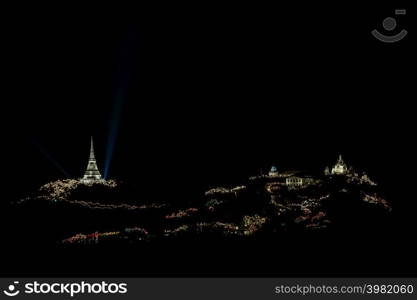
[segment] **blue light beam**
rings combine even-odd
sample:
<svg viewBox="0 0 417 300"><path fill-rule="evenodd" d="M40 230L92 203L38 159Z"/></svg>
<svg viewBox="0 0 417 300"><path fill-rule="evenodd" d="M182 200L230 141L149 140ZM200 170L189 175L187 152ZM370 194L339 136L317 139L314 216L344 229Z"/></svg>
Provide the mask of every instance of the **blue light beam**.
<svg viewBox="0 0 417 300"><path fill-rule="evenodd" d="M71 178L71 175L58 163L56 159L54 159L52 155L50 155L46 149L38 142L33 140L31 140L31 142L44 157L50 162L67 178Z"/></svg>
<svg viewBox="0 0 417 300"><path fill-rule="evenodd" d="M109 128L107 140L104 174L104 179L108 179L112 159L115 145L119 131L124 105L126 101L129 86L132 76L132 68L136 63L138 43L137 42L137 34L134 30L130 29L122 43L119 55L119 68L116 74L116 83L114 95L114 100L112 108L111 115L109 122Z"/></svg>

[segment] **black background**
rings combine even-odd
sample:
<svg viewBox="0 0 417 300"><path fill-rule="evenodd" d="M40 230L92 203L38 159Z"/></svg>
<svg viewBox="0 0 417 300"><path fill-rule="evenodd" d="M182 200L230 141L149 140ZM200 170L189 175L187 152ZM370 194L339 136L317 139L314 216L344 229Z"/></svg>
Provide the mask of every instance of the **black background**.
<svg viewBox="0 0 417 300"><path fill-rule="evenodd" d="M378 274L405 275L415 272L411 242L414 226L414 134L413 83L415 68L412 10L405 16L397 16L398 28L408 29L409 35L397 44L383 44L371 36L370 31L376 28L383 32L382 19L394 15L394 9L408 7L376 4L366 6L350 2L333 4L256 5L252 4L216 5L174 5L155 7L124 7L115 5L88 7L45 6L25 7L6 14L3 40L5 73L3 99L3 147L6 151L4 175L5 202L12 201L36 189L39 185L65 176L62 170L74 177L81 177L86 166L90 135L94 136L99 168L103 170L108 149L108 138L120 118L108 177L134 182L150 192L143 197L160 197L172 202L179 197L197 200L207 188L234 184L275 164L281 169L305 169L321 171L342 153L347 163L365 171L384 187L385 195L394 205L395 227L385 235L380 255L367 267L367 249L350 237L340 237L352 252L348 260L356 263L310 262L327 266L322 269L303 267L296 254L274 252L266 249L262 263L258 263L249 250L212 245L192 251L194 245L167 253L161 248L146 263L136 257L136 249L117 250L115 255L127 255L119 263L108 261L109 253L90 253L88 249L69 254L63 249L44 249L39 245L32 251L5 245L13 263L5 269L8 274L154 275L173 274L223 275ZM228 256L245 257L246 265L232 260L230 267L221 263ZM183 259L201 255L195 262L175 262L179 254ZM312 243L296 250L297 255L311 251ZM391 259L380 266L381 256Z"/></svg>

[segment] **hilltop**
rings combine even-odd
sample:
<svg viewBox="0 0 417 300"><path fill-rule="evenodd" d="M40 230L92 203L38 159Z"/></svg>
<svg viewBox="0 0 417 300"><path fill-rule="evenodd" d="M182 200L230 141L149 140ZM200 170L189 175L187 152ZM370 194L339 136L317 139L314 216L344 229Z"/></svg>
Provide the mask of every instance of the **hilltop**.
<svg viewBox="0 0 417 300"><path fill-rule="evenodd" d="M243 240L256 238L269 239L275 236L313 232L335 232L380 230L389 223L391 206L381 195L378 185L365 175L360 175L352 171L341 174L328 174L321 176L314 176L292 172L277 173L273 168L270 174L252 177L237 187L219 187L208 190L202 197L191 202L175 202L168 199L158 199L158 201L141 201L141 189L115 180L95 182L88 184L72 179L55 181L44 185L33 195L22 200L15 204L15 214L23 215L32 220L33 227L24 231L35 232L39 239L45 242L70 244L137 243L160 241L182 241L196 238L207 239Z"/></svg>

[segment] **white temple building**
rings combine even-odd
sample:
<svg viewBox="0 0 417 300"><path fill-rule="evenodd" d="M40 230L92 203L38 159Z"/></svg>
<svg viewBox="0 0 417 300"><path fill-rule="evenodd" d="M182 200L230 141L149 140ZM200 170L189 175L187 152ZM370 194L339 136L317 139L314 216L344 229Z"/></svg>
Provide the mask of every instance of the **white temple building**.
<svg viewBox="0 0 417 300"><path fill-rule="evenodd" d="M291 176L286 178L286 185L289 186L300 186L304 185L304 179L300 177L296 176Z"/></svg>
<svg viewBox="0 0 417 300"><path fill-rule="evenodd" d="M333 167L331 171L331 174L336 175L342 175L347 173L348 172L348 168L344 161L343 160L341 155L339 155L339 157L336 163Z"/></svg>
<svg viewBox="0 0 417 300"><path fill-rule="evenodd" d="M278 175L278 171L276 167L277 166L272 166L268 174L270 177L277 177Z"/></svg>
<svg viewBox="0 0 417 300"><path fill-rule="evenodd" d="M84 175L82 179L80 179L80 182L86 184L90 184L96 182L103 182L104 180L101 175L100 171L98 170L97 163L95 157L93 143L93 139L91 136L90 153L87 168Z"/></svg>

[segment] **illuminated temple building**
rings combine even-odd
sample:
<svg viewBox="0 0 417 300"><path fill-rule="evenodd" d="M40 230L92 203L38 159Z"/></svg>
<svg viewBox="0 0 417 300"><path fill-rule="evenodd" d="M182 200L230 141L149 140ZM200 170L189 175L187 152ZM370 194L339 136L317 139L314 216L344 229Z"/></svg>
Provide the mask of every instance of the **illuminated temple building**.
<svg viewBox="0 0 417 300"><path fill-rule="evenodd" d="M343 181L350 183L356 183L362 185L376 186L377 184L370 179L364 172L359 173L351 166L345 163L341 154L334 165L330 167L326 167L324 173L320 172L314 172L298 170L283 170L278 172L278 168L274 165L270 168L268 173L259 175L250 177L249 180L257 184L264 185L266 191L270 196L271 202L275 204L279 203L285 203L286 196L286 192L291 192L303 189L308 193L313 192L323 186L328 186L334 183L339 183Z"/></svg>
<svg viewBox="0 0 417 300"><path fill-rule="evenodd" d="M336 163L333 167L331 171L331 174L336 175L342 175L347 173L348 172L348 168L344 161L343 160L341 155L339 155L339 157Z"/></svg>
<svg viewBox="0 0 417 300"><path fill-rule="evenodd" d="M278 176L278 171L276 167L277 166L272 166L268 174L269 176L274 177Z"/></svg>
<svg viewBox="0 0 417 300"><path fill-rule="evenodd" d="M104 181L99 170L98 169L97 163L95 157L93 143L93 139L91 136L90 154L88 162L87 168L83 177L80 181L81 182L85 184L90 184L96 182L100 182Z"/></svg>

